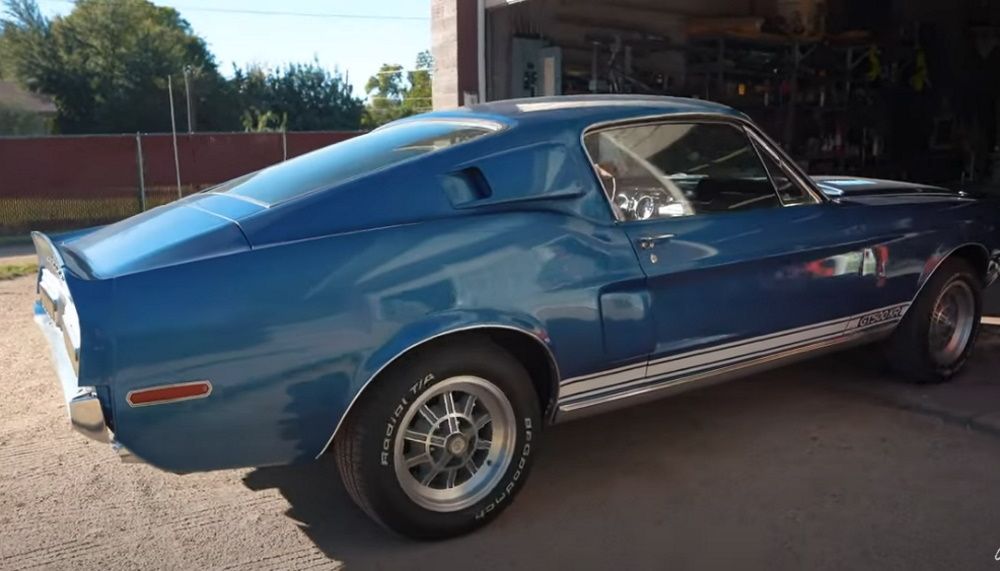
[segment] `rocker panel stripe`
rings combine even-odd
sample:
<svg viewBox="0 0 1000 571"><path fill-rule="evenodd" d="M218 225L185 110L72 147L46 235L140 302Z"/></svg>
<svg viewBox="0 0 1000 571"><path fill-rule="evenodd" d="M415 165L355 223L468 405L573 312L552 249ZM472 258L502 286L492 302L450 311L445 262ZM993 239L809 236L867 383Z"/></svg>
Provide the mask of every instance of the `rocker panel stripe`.
<svg viewBox="0 0 1000 571"><path fill-rule="evenodd" d="M648 380L693 374L713 368L770 355L822 341L826 341L872 328L896 323L900 321L910 303L902 303L843 318L678 354L652 360L645 366L640 363L564 380L560 387L560 402L585 398L623 389Z"/></svg>

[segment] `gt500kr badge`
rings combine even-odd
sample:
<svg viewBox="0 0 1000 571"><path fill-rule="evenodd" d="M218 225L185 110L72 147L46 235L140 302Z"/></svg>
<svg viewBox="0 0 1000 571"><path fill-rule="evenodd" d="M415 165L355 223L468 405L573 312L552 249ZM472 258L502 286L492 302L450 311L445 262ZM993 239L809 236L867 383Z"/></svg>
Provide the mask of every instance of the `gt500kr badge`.
<svg viewBox="0 0 1000 571"><path fill-rule="evenodd" d="M896 306L876 311L862 316L854 323L852 328L862 328L901 319L905 311L909 304L902 304Z"/></svg>

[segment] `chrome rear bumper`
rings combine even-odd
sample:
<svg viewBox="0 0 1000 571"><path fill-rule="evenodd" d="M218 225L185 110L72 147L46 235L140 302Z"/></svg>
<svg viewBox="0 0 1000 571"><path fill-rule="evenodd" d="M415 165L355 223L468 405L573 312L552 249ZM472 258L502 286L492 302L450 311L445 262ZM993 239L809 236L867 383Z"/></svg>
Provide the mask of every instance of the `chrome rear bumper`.
<svg viewBox="0 0 1000 571"><path fill-rule="evenodd" d="M76 370L69 356L63 333L50 316L40 300L34 307L35 321L45 336L50 349L52 360L63 391L71 426L74 430L95 441L111 444L113 448L122 461L128 463L141 463L142 461L119 443L115 442L107 425L101 403L94 387L78 386Z"/></svg>
<svg viewBox="0 0 1000 571"><path fill-rule="evenodd" d="M93 391L82 388L80 394L69 401L68 406L71 425L73 429L94 440L105 443L111 443L109 431L106 425L103 411L99 399Z"/></svg>
<svg viewBox="0 0 1000 571"><path fill-rule="evenodd" d="M34 308L34 318L45 337L50 350L52 361L62 388L72 427L89 438L105 443L110 442L109 432L105 422L103 410L94 388L78 386L77 372L68 352L63 333L46 310L42 302L37 301Z"/></svg>

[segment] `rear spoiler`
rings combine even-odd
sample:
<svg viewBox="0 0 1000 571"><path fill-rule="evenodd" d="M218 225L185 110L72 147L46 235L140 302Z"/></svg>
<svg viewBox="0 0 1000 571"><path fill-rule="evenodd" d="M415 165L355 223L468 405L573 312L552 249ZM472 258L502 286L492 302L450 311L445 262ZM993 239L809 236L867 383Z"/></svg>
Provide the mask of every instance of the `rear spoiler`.
<svg viewBox="0 0 1000 571"><path fill-rule="evenodd" d="M41 232L34 231L30 234L39 260L39 271L44 268L57 275L63 275L64 269L71 271L76 277L86 280L95 279L88 265L81 260L69 249L61 247L64 243L94 231L99 228L89 228L84 230L59 234L51 237Z"/></svg>
<svg viewBox="0 0 1000 571"><path fill-rule="evenodd" d="M30 233L39 262L39 271L46 269L56 275L61 275L62 269L65 265L62 255L52 240L43 233L35 231Z"/></svg>

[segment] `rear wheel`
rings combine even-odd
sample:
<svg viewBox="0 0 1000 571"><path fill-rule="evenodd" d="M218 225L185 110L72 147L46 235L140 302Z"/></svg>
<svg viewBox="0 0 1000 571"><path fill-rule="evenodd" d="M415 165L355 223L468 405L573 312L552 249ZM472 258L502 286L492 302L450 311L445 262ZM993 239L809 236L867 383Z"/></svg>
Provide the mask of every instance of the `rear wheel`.
<svg viewBox="0 0 1000 571"><path fill-rule="evenodd" d="M944 262L931 277L888 343L889 364L897 371L916 383L931 383L948 381L959 372L971 355L979 329L981 314L981 281L969 263L960 259L949 259Z"/></svg>
<svg viewBox="0 0 1000 571"><path fill-rule="evenodd" d="M484 525L507 506L526 478L533 454L532 446L540 424L539 405L527 371L514 357L485 338L470 338L457 343L442 344L404 357L381 375L351 413L334 444L334 452L345 486L356 503L378 522L395 531L416 538L440 538L463 534Z"/></svg>

